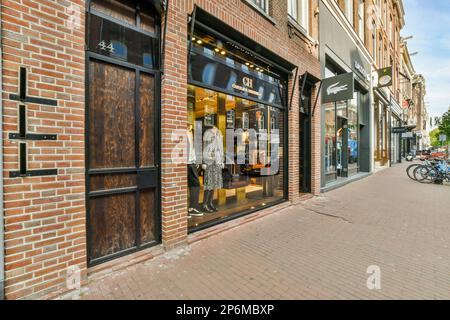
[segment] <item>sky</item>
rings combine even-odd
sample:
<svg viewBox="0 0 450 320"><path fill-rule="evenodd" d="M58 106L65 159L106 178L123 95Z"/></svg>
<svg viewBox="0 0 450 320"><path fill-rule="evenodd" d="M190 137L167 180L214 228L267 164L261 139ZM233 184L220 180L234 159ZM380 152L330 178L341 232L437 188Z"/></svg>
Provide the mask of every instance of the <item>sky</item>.
<svg viewBox="0 0 450 320"><path fill-rule="evenodd" d="M429 114L433 117L440 116L449 109L450 103L450 0L403 0L405 11L405 26L402 32L403 37L414 35L414 39L408 40L409 53L420 52L416 55L411 57L416 72L424 75L426 80L427 90L425 101L429 103L427 106Z"/></svg>

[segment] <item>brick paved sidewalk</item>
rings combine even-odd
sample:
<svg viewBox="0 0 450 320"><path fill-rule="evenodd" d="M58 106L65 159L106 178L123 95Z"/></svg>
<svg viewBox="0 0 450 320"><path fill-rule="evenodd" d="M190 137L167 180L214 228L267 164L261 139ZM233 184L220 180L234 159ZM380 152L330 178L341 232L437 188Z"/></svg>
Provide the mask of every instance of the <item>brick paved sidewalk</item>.
<svg viewBox="0 0 450 320"><path fill-rule="evenodd" d="M450 186L426 185L416 183L408 179L404 171L407 163L375 174L375 175L278 213L194 244L181 251L172 252L91 282L85 289L84 299L392 299L433 299L450 298ZM381 267L381 290L371 291L366 288L367 269L371 264Z"/></svg>

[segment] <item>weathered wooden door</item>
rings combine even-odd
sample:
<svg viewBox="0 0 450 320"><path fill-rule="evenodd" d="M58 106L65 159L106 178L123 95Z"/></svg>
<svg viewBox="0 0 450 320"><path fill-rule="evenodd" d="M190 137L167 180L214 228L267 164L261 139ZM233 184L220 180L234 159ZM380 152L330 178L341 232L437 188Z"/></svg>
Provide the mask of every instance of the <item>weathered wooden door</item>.
<svg viewBox="0 0 450 320"><path fill-rule="evenodd" d="M88 54L88 66L87 147L87 211L88 247L89 265L94 265L155 244L160 242L158 139L159 134L158 117L159 71L155 70L157 65L157 58L153 33L146 33L115 22L106 17L92 14L90 18L91 27L90 48Z"/></svg>
<svg viewBox="0 0 450 320"><path fill-rule="evenodd" d="M157 207L155 198L158 181L155 160L154 122L155 124L154 95L154 76L93 59L89 63L90 86L89 103L89 206L90 254L91 261L136 248L158 240L155 221Z"/></svg>

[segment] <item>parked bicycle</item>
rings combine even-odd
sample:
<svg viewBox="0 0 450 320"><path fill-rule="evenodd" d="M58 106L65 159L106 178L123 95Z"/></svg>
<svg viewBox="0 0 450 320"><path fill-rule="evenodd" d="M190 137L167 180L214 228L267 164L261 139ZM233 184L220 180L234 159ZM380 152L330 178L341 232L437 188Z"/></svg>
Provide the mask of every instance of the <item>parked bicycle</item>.
<svg viewBox="0 0 450 320"><path fill-rule="evenodd" d="M450 165L446 162L448 161L440 160L438 161L426 161L422 164L416 167L413 171L413 176L415 180L421 183L430 183L443 184L444 181L450 182Z"/></svg>

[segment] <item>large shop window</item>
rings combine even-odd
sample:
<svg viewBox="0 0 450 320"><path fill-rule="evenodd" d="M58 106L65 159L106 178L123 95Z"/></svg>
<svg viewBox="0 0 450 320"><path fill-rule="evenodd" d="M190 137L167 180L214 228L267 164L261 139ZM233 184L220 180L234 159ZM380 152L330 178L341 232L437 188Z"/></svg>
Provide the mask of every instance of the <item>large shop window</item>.
<svg viewBox="0 0 450 320"><path fill-rule="evenodd" d="M285 116L285 83L265 64L235 44L219 40L215 37L196 31L190 58L188 97L188 147L189 227L191 231L278 203L285 199Z"/></svg>
<svg viewBox="0 0 450 320"><path fill-rule="evenodd" d="M360 121L359 113L361 106L362 92L355 92L353 100L340 101L336 103L331 103L325 104L324 110L325 116L324 126L325 134L325 167L326 183L332 182L339 178L344 178L359 173L360 139L360 133L363 125Z"/></svg>

